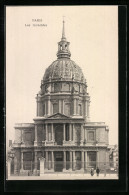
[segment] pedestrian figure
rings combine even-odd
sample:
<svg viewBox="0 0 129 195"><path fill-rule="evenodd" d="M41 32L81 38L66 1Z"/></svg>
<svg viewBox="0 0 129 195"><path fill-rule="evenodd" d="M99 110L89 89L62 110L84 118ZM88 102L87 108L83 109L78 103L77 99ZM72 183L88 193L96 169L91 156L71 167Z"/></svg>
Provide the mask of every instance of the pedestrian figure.
<svg viewBox="0 0 129 195"><path fill-rule="evenodd" d="M97 175L98 177L99 175L100 169L97 167L96 171Z"/></svg>
<svg viewBox="0 0 129 195"><path fill-rule="evenodd" d="M94 174L94 168L91 168L91 176L95 175Z"/></svg>

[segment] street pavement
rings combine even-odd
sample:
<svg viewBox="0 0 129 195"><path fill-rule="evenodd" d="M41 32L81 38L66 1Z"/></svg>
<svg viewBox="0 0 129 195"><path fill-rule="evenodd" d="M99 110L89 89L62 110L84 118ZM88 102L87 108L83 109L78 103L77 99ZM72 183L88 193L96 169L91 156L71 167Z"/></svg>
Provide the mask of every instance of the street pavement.
<svg viewBox="0 0 129 195"><path fill-rule="evenodd" d="M106 174L106 176L103 174L99 174L99 175L98 177L95 173L94 176L92 176L89 174L64 174L58 173L60 174L44 174L40 176L10 176L9 175L8 180L118 180L118 175L116 174Z"/></svg>

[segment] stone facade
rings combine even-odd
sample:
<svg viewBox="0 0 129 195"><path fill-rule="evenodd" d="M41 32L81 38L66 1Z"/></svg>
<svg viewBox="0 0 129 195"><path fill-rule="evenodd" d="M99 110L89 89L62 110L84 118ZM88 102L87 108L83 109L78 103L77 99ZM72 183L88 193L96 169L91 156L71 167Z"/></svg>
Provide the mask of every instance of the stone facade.
<svg viewBox="0 0 129 195"><path fill-rule="evenodd" d="M61 41L58 44L57 60L52 63L46 70L43 78L41 82L40 90L36 97L37 107L37 113L33 124L15 124L15 140L12 147L12 151L14 152L14 173L26 174L30 169L34 175L38 174L40 169L40 160L42 156L45 161L44 167L45 169L45 173L50 172L68 172L75 171L81 172L88 171L92 167L96 168L97 166L101 167L109 163L108 150L108 134L109 130L105 123L90 122L90 116L89 112L90 108L90 97L87 91L87 85L86 80L80 67L75 62L70 59L71 54L69 48L70 43L66 39L64 29L64 21Z"/></svg>

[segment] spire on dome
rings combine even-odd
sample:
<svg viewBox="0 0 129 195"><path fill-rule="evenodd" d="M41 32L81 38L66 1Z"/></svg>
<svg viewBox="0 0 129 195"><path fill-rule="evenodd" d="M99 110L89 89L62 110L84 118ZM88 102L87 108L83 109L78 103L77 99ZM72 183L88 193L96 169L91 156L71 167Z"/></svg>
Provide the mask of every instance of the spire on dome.
<svg viewBox="0 0 129 195"><path fill-rule="evenodd" d="M65 22L63 17L63 23L62 36L62 40L66 40L65 33Z"/></svg>

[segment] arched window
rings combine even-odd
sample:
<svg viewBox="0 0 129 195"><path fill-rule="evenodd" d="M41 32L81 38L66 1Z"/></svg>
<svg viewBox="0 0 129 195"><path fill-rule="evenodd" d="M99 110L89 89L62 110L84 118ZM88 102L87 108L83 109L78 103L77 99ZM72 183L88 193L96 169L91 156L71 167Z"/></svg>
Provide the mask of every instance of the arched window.
<svg viewBox="0 0 129 195"><path fill-rule="evenodd" d="M53 114L58 113L59 112L58 103L54 103L53 106Z"/></svg>
<svg viewBox="0 0 129 195"><path fill-rule="evenodd" d="M55 83L54 86L54 92L59 92L61 90L61 86L60 83Z"/></svg>
<svg viewBox="0 0 129 195"><path fill-rule="evenodd" d="M82 106L83 105L79 104L79 115L82 116Z"/></svg>
<svg viewBox="0 0 129 195"><path fill-rule="evenodd" d="M65 110L64 108L65 114L65 115L70 116L70 103L66 103L65 106Z"/></svg>

